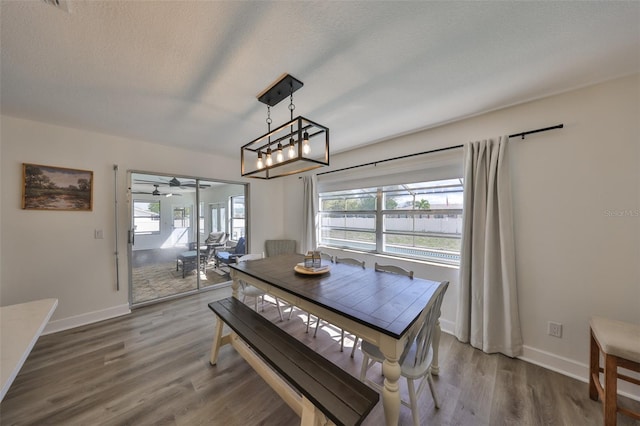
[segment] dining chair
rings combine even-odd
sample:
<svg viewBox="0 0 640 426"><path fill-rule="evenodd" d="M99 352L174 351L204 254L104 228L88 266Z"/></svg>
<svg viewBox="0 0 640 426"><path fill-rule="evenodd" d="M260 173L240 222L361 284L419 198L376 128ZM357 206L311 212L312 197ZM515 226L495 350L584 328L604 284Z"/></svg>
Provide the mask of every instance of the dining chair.
<svg viewBox="0 0 640 426"><path fill-rule="evenodd" d="M399 360L401 367L401 376L407 380L409 395L409 402L401 399L401 403L411 409L414 426L418 426L420 422L417 400L424 388L425 384L429 385L436 409L441 406L437 396L430 370L433 356L432 340L436 323L440 315L441 306L444 295L448 287L448 281L439 286L424 311L424 316L419 327L410 333L408 340ZM381 391L382 386L366 378L367 371L376 363L382 363L386 359L378 347L364 340L361 346L363 354L363 359L360 376L360 380ZM417 391L415 387L415 380L420 380Z"/></svg>
<svg viewBox="0 0 640 426"><path fill-rule="evenodd" d="M381 265L376 262L374 267L375 271L393 273L409 277L412 280L414 276L414 271L409 271L403 268L393 265Z"/></svg>
<svg viewBox="0 0 640 426"><path fill-rule="evenodd" d="M332 261L337 264L340 263L348 264L365 268L365 261L361 261L353 258L342 258L335 256ZM343 329L341 329L340 350L343 353L344 345L344 341L345 333ZM323 320L319 318L316 324L314 333L314 337L316 337L319 328ZM358 340L357 336L354 336L354 349ZM352 347L352 352L351 356L353 357L354 350ZM309 321L306 323L309 324Z"/></svg>
<svg viewBox="0 0 640 426"><path fill-rule="evenodd" d="M374 266L374 270L378 272L384 272L396 274L406 276L413 280L414 272L405 269L394 265L381 265L376 262ZM351 354L351 358L353 358L357 347L359 342L358 335L355 338L354 344L352 348Z"/></svg>
<svg viewBox="0 0 640 426"><path fill-rule="evenodd" d="M243 296L241 301L246 304L246 298L250 297L254 298L254 309L257 313L258 309L258 299L262 300L261 301L262 307L262 311L264 311L264 297L266 294L266 292L258 288L247 283L243 280L239 279L238 281L240 285ZM256 254L247 254L238 258L236 263L261 259L264 257L262 253ZM279 299L275 296L275 303L279 314L280 320L283 320L283 316L281 311Z"/></svg>

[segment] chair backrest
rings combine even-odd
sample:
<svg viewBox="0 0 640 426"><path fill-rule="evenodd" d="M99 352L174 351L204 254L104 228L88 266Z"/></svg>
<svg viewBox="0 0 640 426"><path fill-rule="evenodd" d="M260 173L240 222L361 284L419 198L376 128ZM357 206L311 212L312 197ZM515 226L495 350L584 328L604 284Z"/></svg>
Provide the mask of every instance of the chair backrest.
<svg viewBox="0 0 640 426"><path fill-rule="evenodd" d="M434 295L427 306L425 307L426 313L424 320L420 327L411 334L408 340L408 343L400 359L403 360L415 344L415 356L413 362L414 366L422 363L427 357L431 347L431 343L436 322L440 316L442 300L450 282L441 282Z"/></svg>
<svg viewBox="0 0 640 426"><path fill-rule="evenodd" d="M240 257L236 259L237 263L238 263L246 261L257 260L261 259L264 257L262 253L253 253L251 254L247 254Z"/></svg>
<svg viewBox="0 0 640 426"><path fill-rule="evenodd" d="M234 254L245 254L246 250L245 238L243 237L241 237L238 241L234 249Z"/></svg>
<svg viewBox="0 0 640 426"><path fill-rule="evenodd" d="M266 257L271 257L280 255L285 254L296 254L296 240L265 240L265 251Z"/></svg>
<svg viewBox="0 0 640 426"><path fill-rule="evenodd" d="M226 235L228 235L224 232L211 232L205 241L205 244L221 244L225 242L226 240Z"/></svg>
<svg viewBox="0 0 640 426"><path fill-rule="evenodd" d="M356 259L350 258L340 258L336 256L333 261L337 264L338 263L342 263L360 266L364 269L365 267L365 261L361 261Z"/></svg>
<svg viewBox="0 0 640 426"><path fill-rule="evenodd" d="M381 265L376 262L375 265L375 271L392 273L409 277L412 280L414 276L414 271L409 271L403 268L393 265Z"/></svg>
<svg viewBox="0 0 640 426"><path fill-rule="evenodd" d="M327 253L321 252L320 250L320 255L321 259L330 260L328 261L333 262L333 256Z"/></svg>

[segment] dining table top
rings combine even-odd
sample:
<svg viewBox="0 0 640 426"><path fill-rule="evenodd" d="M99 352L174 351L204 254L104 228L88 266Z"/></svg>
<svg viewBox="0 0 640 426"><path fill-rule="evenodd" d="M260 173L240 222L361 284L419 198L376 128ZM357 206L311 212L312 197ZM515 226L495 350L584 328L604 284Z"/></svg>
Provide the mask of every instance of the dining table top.
<svg viewBox="0 0 640 426"><path fill-rule="evenodd" d="M435 281L376 271L372 268L368 268L342 263L330 263L323 259L323 266L329 265L330 271L322 274L304 274L294 271L295 266L304 261L304 256L299 254L290 254L233 264L229 265L233 270L257 279L292 295L306 300L399 340L405 334L418 318L441 283Z"/></svg>

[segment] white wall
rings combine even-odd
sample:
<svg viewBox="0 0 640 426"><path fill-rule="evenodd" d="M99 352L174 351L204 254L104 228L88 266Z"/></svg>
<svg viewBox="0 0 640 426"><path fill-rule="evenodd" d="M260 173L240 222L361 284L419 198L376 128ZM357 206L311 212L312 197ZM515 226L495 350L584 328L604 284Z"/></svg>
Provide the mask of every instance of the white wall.
<svg viewBox="0 0 640 426"><path fill-rule="evenodd" d="M435 148L457 145L469 141L564 123L564 129L546 132L513 141L511 148L519 303L525 349L524 358L584 379L588 357L588 320L593 314L640 324L640 75L634 75L502 110L387 141L374 146L334 155L331 160L331 168L339 168ZM443 327L453 330L457 304L458 270L418 263L398 262L400 266L412 268L420 278L451 281L442 311ZM286 221L291 227L289 236L294 238L300 228L301 181L289 177L285 187ZM564 327L562 339L547 336L547 321L561 322ZM360 255L371 266L377 257ZM346 171L344 179L352 172Z"/></svg>
<svg viewBox="0 0 640 426"><path fill-rule="evenodd" d="M1 116L1 189L0 232L2 236L0 270L0 306L51 297L60 299L49 330L60 329L128 312L128 289L126 232L129 222L129 208L127 198L127 170L139 170L241 182L238 162L217 156L181 150L149 143L5 116ZM94 172L94 203L92 212L46 211L21 210L22 162L90 170ZM282 211L282 184L277 181L261 181L251 179L249 191L251 208L260 214L250 214L250 245L262 250L265 239L280 237L283 232ZM114 164L118 164L119 231L120 291L116 291L114 217ZM94 239L94 229L103 229L104 239Z"/></svg>

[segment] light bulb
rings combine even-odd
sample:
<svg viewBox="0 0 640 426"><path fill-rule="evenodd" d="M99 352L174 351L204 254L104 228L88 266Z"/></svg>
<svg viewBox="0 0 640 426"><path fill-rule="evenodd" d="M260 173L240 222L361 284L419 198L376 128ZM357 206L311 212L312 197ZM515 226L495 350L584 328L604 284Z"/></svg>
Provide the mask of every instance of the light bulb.
<svg viewBox="0 0 640 426"><path fill-rule="evenodd" d="M260 169L264 168L264 165L262 157L262 153L260 151L258 154L257 164L257 168Z"/></svg>
<svg viewBox="0 0 640 426"><path fill-rule="evenodd" d="M304 154L306 155L310 153L309 136L307 132L304 132L303 137L303 147L302 149Z"/></svg>
<svg viewBox="0 0 640 426"><path fill-rule="evenodd" d="M290 141L288 151L288 157L291 159L295 157L296 155L293 138L291 138Z"/></svg>
<svg viewBox="0 0 640 426"><path fill-rule="evenodd" d="M277 151L276 160L278 163L282 162L284 158L283 156L282 145L281 143L278 143Z"/></svg>
<svg viewBox="0 0 640 426"><path fill-rule="evenodd" d="M266 158L266 166L268 167L272 166L273 162L272 155L271 156L271 151L270 147L267 151Z"/></svg>

